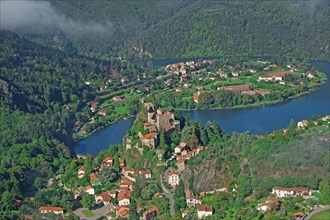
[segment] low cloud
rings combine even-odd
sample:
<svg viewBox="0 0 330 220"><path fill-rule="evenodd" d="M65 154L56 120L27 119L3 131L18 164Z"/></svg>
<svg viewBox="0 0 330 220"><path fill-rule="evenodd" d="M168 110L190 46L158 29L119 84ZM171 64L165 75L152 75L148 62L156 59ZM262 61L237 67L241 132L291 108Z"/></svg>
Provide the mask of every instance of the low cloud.
<svg viewBox="0 0 330 220"><path fill-rule="evenodd" d="M86 34L90 33L97 34L102 34L110 32L112 28L112 23L102 24L98 24L94 22L89 23L85 24L77 22L70 18L65 15L58 13L51 4L47 1L36 1L14 0L5 0L0 2L0 29L7 29L18 32L34 32L44 30L60 30L66 33L73 34Z"/></svg>

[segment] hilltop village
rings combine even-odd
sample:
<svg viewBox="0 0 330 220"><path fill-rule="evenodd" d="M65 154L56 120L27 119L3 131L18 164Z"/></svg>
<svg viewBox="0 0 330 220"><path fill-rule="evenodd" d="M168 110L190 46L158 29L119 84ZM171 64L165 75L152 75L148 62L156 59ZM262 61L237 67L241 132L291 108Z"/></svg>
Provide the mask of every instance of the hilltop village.
<svg viewBox="0 0 330 220"><path fill-rule="evenodd" d="M43 204L39 208L40 216L58 218L55 216L85 219L204 219L212 219L213 214L217 220L224 209L214 199L220 196L240 194L246 183L233 181L235 184L224 184L222 188L206 188L202 191L196 191L193 186L191 177L187 177L187 171L192 164L188 162L209 154L209 146L200 145L201 141L196 140L194 134L187 139L182 139L187 131L194 122L179 120L180 116L175 111L166 111L150 102L146 102L137 116L133 126L126 136L122 145L116 146L110 146L109 150L103 151L96 157L77 154L77 159L73 161L62 176L53 178L57 185L72 194L74 207L78 207L68 211L68 208ZM255 210L257 216L266 216L270 213L277 213L284 208L288 209L287 204L299 202L300 206L289 211L291 219L301 219L309 213L309 207L313 207L320 198L320 190L310 188L305 185L300 185L296 187L284 187L280 185L273 185L270 190L258 199L253 199L254 193L246 195L245 202L250 209ZM320 141L330 143L328 136L330 119L330 114L323 117L316 117L310 120L303 120L280 131L275 131L267 136L255 136L256 141L261 141L265 138L274 138L280 134L280 138L287 137L294 131L303 134L309 130L317 130L320 135ZM216 141L224 135L216 124L209 123L205 129L210 132L207 136L211 140L213 135ZM25 219L35 219L31 216L25 216ZM249 200L255 201L249 204ZM212 140L207 143L212 144ZM204 132L203 128L200 132Z"/></svg>

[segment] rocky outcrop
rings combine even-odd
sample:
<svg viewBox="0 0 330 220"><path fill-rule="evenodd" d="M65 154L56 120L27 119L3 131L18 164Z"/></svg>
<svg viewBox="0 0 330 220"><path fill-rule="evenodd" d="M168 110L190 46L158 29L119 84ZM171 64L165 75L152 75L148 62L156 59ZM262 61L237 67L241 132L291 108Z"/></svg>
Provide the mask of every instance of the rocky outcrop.
<svg viewBox="0 0 330 220"><path fill-rule="evenodd" d="M226 166L221 167L220 169L216 169L215 162L217 160L204 160L194 171L194 178L193 187L195 191L200 192L210 191L215 190L221 188L228 188L230 182L233 181L233 178Z"/></svg>

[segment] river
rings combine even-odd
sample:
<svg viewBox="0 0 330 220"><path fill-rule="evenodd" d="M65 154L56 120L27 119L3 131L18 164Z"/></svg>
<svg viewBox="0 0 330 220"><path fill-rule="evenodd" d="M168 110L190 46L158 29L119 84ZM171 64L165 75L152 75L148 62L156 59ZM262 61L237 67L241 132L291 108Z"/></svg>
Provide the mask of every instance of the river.
<svg viewBox="0 0 330 220"><path fill-rule="evenodd" d="M273 105L249 108L239 109L204 110L189 111L191 120L199 120L204 126L209 121L217 121L223 131L228 133L249 131L256 134L268 132L286 127L292 119L296 122L301 120L310 118L313 114L320 114L322 115L330 113L330 85L329 81L330 73L330 63L323 61L312 61L313 64L328 75L328 81L314 91L301 97L287 101L283 103ZM133 125L134 117L127 120L121 120L101 130L78 142L75 146L76 153L97 155L101 151L107 149L112 144L117 144L121 143L126 131ZM173 63L179 60L160 60L161 65L165 65L171 62ZM183 111L182 114L186 115L188 111Z"/></svg>

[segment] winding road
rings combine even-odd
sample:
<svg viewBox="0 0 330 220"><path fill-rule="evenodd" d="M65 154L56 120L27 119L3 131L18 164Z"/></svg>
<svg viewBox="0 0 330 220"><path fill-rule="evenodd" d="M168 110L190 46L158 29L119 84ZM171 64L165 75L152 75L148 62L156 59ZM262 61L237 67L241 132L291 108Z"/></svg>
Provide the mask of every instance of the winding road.
<svg viewBox="0 0 330 220"><path fill-rule="evenodd" d="M327 206L321 207L316 208L305 217L304 220L309 220L315 215L320 212L325 210L330 209L330 205L325 205Z"/></svg>
<svg viewBox="0 0 330 220"><path fill-rule="evenodd" d="M161 187L163 191L163 193L165 196L165 197L169 199L170 207L170 212L171 216L174 216L175 211L174 210L174 198L171 192L167 189L163 183L162 176L161 174L160 177Z"/></svg>

